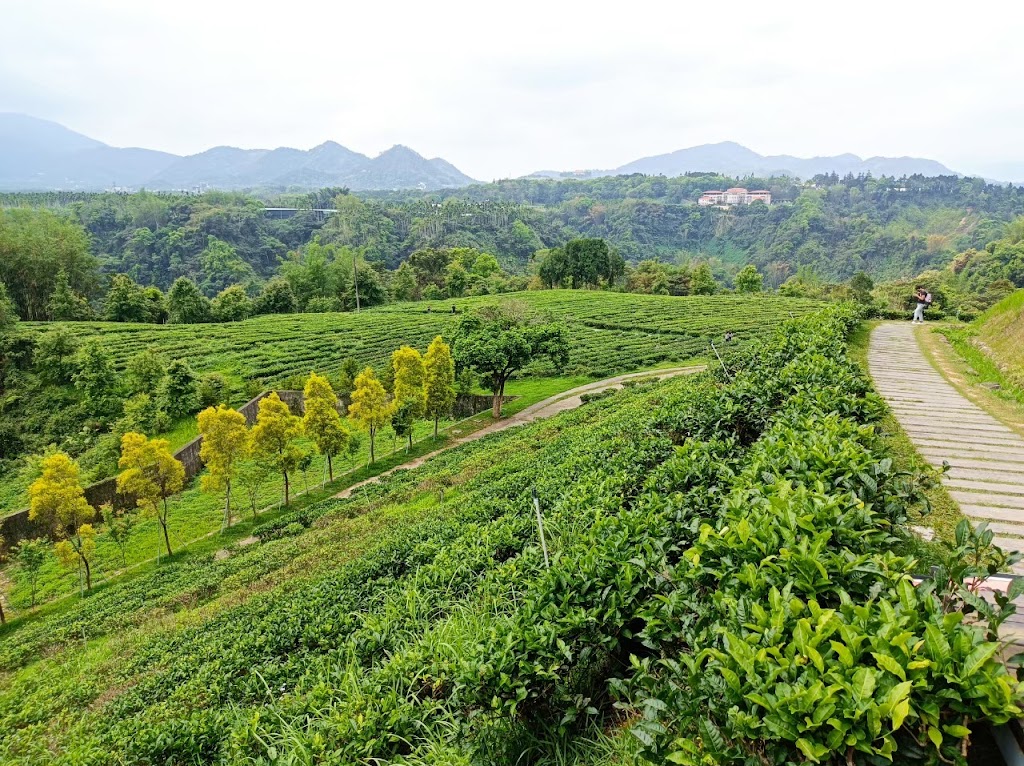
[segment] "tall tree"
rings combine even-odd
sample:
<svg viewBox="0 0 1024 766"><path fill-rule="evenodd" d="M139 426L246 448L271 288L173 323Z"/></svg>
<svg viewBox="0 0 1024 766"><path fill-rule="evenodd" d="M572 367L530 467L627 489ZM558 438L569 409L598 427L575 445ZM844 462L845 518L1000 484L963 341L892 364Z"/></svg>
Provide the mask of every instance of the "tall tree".
<svg viewBox="0 0 1024 766"><path fill-rule="evenodd" d="M98 285L98 263L89 252L89 239L85 230L79 225L48 210L35 210L24 208L0 209L0 281L5 284L22 318L35 321L45 320L49 317L48 304L55 287L57 275L63 270L71 283L87 295L91 295Z"/></svg>
<svg viewBox="0 0 1024 766"><path fill-rule="evenodd" d="M231 501L232 483L238 474L241 461L247 456L250 442L246 419L242 413L223 405L204 409L198 416L198 427L203 439L199 455L207 470L202 479L202 488L206 491L225 491L225 505L222 531L231 524Z"/></svg>
<svg viewBox="0 0 1024 766"><path fill-rule="evenodd" d="M74 292L70 285L70 280L66 270L61 269L57 274L53 291L50 296L47 306L49 318L55 321L78 321L90 319L92 315L92 311L86 298Z"/></svg>
<svg viewBox="0 0 1024 766"><path fill-rule="evenodd" d="M418 287L414 271L407 261L403 261L392 275L391 284L392 295L396 301L411 301L416 299Z"/></svg>
<svg viewBox="0 0 1024 766"><path fill-rule="evenodd" d="M302 457L302 450L294 443L302 431L302 420L291 413L286 403L281 400L275 391L259 401L257 419L251 431L252 449L255 455L261 457L270 465L283 475L285 500L285 506L290 503L290 486L289 473L295 469Z"/></svg>
<svg viewBox="0 0 1024 766"><path fill-rule="evenodd" d="M150 320L149 303L142 287L135 283L128 275L118 274L112 277L110 286L104 306L104 318L109 321L120 322L133 322L144 323Z"/></svg>
<svg viewBox="0 0 1024 766"><path fill-rule="evenodd" d="M425 389L426 375L423 358L419 351L409 346L403 346L392 353L392 367L395 374L393 392L396 411L401 411L409 447L412 446L414 422L425 415L427 394Z"/></svg>
<svg viewBox="0 0 1024 766"><path fill-rule="evenodd" d="M119 492L134 495L138 506L147 514L156 518L162 529L168 556L172 555L168 529L169 509L169 499L183 488L185 476L184 467L171 453L167 439L148 439L141 433L129 432L123 435L121 441L121 455L118 466L122 471L117 477L117 488Z"/></svg>
<svg viewBox="0 0 1024 766"><path fill-rule="evenodd" d="M187 362L181 359L174 359L167 367L167 375L164 382L163 393L166 404L166 410L171 417L178 418L195 412L197 401L197 377Z"/></svg>
<svg viewBox="0 0 1024 766"><path fill-rule="evenodd" d="M429 345L424 359L426 400L425 413L434 420L434 437L437 437L439 419L451 413L456 398L454 361L449 345L444 342L441 336L436 336Z"/></svg>
<svg viewBox="0 0 1024 766"><path fill-rule="evenodd" d="M94 516L96 511L86 502L77 464L64 452L56 452L44 458L40 463L41 474L29 487L29 519L38 522L59 540L55 549L62 562L74 561L84 568L87 589L91 589L91 555L95 548L93 527L88 523Z"/></svg>
<svg viewBox="0 0 1024 766"><path fill-rule="evenodd" d="M33 364L36 372L42 382L52 385L64 385L70 382L75 369L75 361L78 345L75 334L64 327L57 327L39 336L33 355Z"/></svg>
<svg viewBox="0 0 1024 766"><path fill-rule="evenodd" d="M157 393L167 375L168 360L154 348L150 347L139 352L129 359L126 369L126 380L130 394L145 393L154 397Z"/></svg>
<svg viewBox="0 0 1024 766"><path fill-rule="evenodd" d="M244 288L239 285L231 285L220 292L213 300L211 304L211 309L214 320L218 322L231 322L244 320L252 314L253 305Z"/></svg>
<svg viewBox="0 0 1024 766"><path fill-rule="evenodd" d="M76 362L77 371L73 376L73 381L76 388L84 395L86 410L95 415L109 415L117 412L121 405L118 393L119 381L115 370L112 356L100 340L93 339L86 342L78 352Z"/></svg>
<svg viewBox="0 0 1024 766"><path fill-rule="evenodd" d="M718 291L718 284L714 278L709 264L705 262L698 265L694 270L691 276L690 287L692 294L697 295L711 295Z"/></svg>
<svg viewBox="0 0 1024 766"><path fill-rule="evenodd" d="M346 451L350 441L350 434L344 426L338 410L338 398L328 379L315 373L311 373L304 386L304 407L303 428L308 437L314 441L319 452L326 457L330 480L333 481L333 457Z"/></svg>
<svg viewBox="0 0 1024 766"><path fill-rule="evenodd" d="M369 366L355 378L349 411L349 415L359 428L367 432L370 439L370 463L375 462L375 438L379 428L389 423L395 409L394 403L389 401L387 393L371 368Z"/></svg>
<svg viewBox="0 0 1024 766"><path fill-rule="evenodd" d="M735 278L735 286L737 291L741 293L754 293L761 292L763 285L763 277L754 264L748 264L741 269L737 274Z"/></svg>
<svg viewBox="0 0 1024 766"><path fill-rule="evenodd" d="M179 277L173 284L168 294L168 304L169 322L177 324L189 324L205 322L209 320L211 311L209 301L201 292L193 281L185 277Z"/></svg>
<svg viewBox="0 0 1024 766"><path fill-rule="evenodd" d="M457 363L472 370L489 381L493 399L492 413L494 418L500 418L505 385L511 375L533 361L547 357L558 369L568 361L568 346L563 329L559 325L542 323L515 303L499 306L488 306L462 318L457 329L453 351Z"/></svg>

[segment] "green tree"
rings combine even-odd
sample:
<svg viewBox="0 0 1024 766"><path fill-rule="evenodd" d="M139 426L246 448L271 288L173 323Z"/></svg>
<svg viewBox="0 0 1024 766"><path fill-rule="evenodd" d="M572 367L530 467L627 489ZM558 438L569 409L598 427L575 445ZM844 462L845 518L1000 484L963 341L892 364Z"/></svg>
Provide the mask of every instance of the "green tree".
<svg viewBox="0 0 1024 766"><path fill-rule="evenodd" d="M690 283L690 288L693 295L711 295L718 291L718 284L714 278L709 264L705 262L698 265L694 270L691 276Z"/></svg>
<svg viewBox="0 0 1024 766"><path fill-rule="evenodd" d="M108 538L118 547L123 567L127 567L126 556L127 547L137 522L135 514L127 512L116 514L109 502L103 506L101 510Z"/></svg>
<svg viewBox="0 0 1024 766"><path fill-rule="evenodd" d="M104 308L104 318L109 321L146 323L150 318L149 307L143 288L134 282L128 275L118 274L111 278L111 285L106 297Z"/></svg>
<svg viewBox="0 0 1024 766"><path fill-rule="evenodd" d="M128 391L132 394L145 393L154 396L160 389L167 374L168 360L154 348L150 347L136 354L129 359L126 369L126 379Z"/></svg>
<svg viewBox="0 0 1024 766"><path fill-rule="evenodd" d="M167 439L148 439L141 433L129 432L123 435L121 441L121 455L118 465L122 472L116 478L118 492L134 495L138 506L148 515L156 518L162 529L168 556L172 555L168 531L169 509L169 498L181 491L185 477L184 467L171 453Z"/></svg>
<svg viewBox="0 0 1024 766"><path fill-rule="evenodd" d="M154 433L165 430L170 424L168 417L162 407L159 398L146 393L137 393L124 400L122 417L118 420L115 430L122 433L132 431L147 433Z"/></svg>
<svg viewBox="0 0 1024 766"><path fill-rule="evenodd" d="M395 301L411 301L416 300L418 288L414 271L407 261L403 261L398 268L393 274L391 281L391 291Z"/></svg>
<svg viewBox="0 0 1024 766"><path fill-rule="evenodd" d="M178 418L191 414L196 410L197 402L197 377L187 362L181 359L174 359L167 367L162 393L165 401L168 414L173 418Z"/></svg>
<svg viewBox="0 0 1024 766"><path fill-rule="evenodd" d="M874 288L874 284L870 277L863 271L859 271L849 280L849 286L856 301L863 304L868 304L872 302L872 297L871 293Z"/></svg>
<svg viewBox="0 0 1024 766"><path fill-rule="evenodd" d="M498 260L494 255L487 253L481 253L473 262L471 269L472 273L482 278L486 278L501 271Z"/></svg>
<svg viewBox="0 0 1024 766"><path fill-rule="evenodd" d="M753 264L748 264L741 269L737 274L735 278L735 285L737 292L744 293L754 293L761 292L763 285L763 277Z"/></svg>
<svg viewBox="0 0 1024 766"><path fill-rule="evenodd" d="M408 439L408 447L412 447L414 422L426 414L427 393L425 387L426 375L423 358L419 351L409 346L403 346L392 353L392 367L395 372L393 391L396 412L400 411L402 415L401 424L408 427L403 429Z"/></svg>
<svg viewBox="0 0 1024 766"><path fill-rule="evenodd" d="M75 361L78 348L78 343L74 334L65 327L57 327L39 336L33 355L34 368L41 381L50 385L64 385L70 382L75 370Z"/></svg>
<svg viewBox="0 0 1024 766"><path fill-rule="evenodd" d="M425 413L434 420L434 438L438 433L438 421L451 413L455 400L455 366L450 347L443 340L441 336L436 336L431 342L424 357L425 387L426 398Z"/></svg>
<svg viewBox="0 0 1024 766"><path fill-rule="evenodd" d="M7 330L19 320L19 316L15 305L4 283L0 281L0 331Z"/></svg>
<svg viewBox="0 0 1024 766"><path fill-rule="evenodd" d="M370 454L369 459L371 464L375 462L375 439L379 428L388 424L395 409L394 403L389 401L387 393L371 368L368 367L356 377L349 407L349 416L358 427L368 433L370 441Z"/></svg>
<svg viewBox="0 0 1024 766"><path fill-rule="evenodd" d="M330 480L333 481L333 457L347 451L351 435L344 426L338 410L338 398L328 379L315 373L311 373L304 386L304 407L303 428L308 437L313 440L319 452L326 457Z"/></svg>
<svg viewBox="0 0 1024 766"><path fill-rule="evenodd" d="M143 289L143 296L146 302L147 316L147 321L156 324L163 324L167 322L169 315L167 300L163 293L158 287L150 286Z"/></svg>
<svg viewBox="0 0 1024 766"><path fill-rule="evenodd" d="M232 482L237 477L241 462L247 456L250 446L250 437L245 416L241 412L222 405L205 409L198 416L198 427L203 439L200 450L200 457L207 470L201 480L203 491L214 492L225 490L225 504L222 531L231 524L231 500Z"/></svg>
<svg viewBox="0 0 1024 766"><path fill-rule="evenodd" d="M515 303L500 306L488 306L462 318L458 327L453 348L455 360L462 367L468 367L488 381L493 395L492 415L496 418L500 418L505 385L511 375L533 361L547 357L558 369L568 361L568 345L563 329L556 324L543 324Z"/></svg>
<svg viewBox="0 0 1024 766"><path fill-rule="evenodd" d="M49 317L48 303L55 289L57 276L63 271L71 284L88 297L95 291L99 283L98 261L90 254L89 236L82 226L68 218L46 210L34 210L26 208L0 209L0 282L4 283L21 317L28 320L41 321Z"/></svg>
<svg viewBox="0 0 1024 766"><path fill-rule="evenodd" d="M41 462L41 475L29 486L29 519L38 523L59 541L54 550L63 563L76 563L84 568L87 589L91 589L91 558L95 548L94 531L89 523L96 513L85 499L84 492L79 476L79 465L64 452L56 452L45 457Z"/></svg>
<svg viewBox="0 0 1024 766"><path fill-rule="evenodd" d="M295 469L302 457L302 450L294 443L302 432L302 422L299 417L292 415L287 405L281 400L276 392L272 392L259 402L256 422L251 431L252 452L283 475L285 506L290 503L290 490L289 473Z"/></svg>
<svg viewBox="0 0 1024 766"><path fill-rule="evenodd" d="M253 304L243 288L239 285L231 285L220 292L211 302L211 307L213 319L218 322L232 322L244 320L253 313Z"/></svg>
<svg viewBox="0 0 1024 766"><path fill-rule="evenodd" d="M464 293L469 280L469 276L461 264L457 262L452 262L447 266L445 276L445 286L448 297L456 298L461 297Z"/></svg>
<svg viewBox="0 0 1024 766"><path fill-rule="evenodd" d="M119 385L112 357L102 342L97 339L90 339L82 346L77 355L76 362L77 371L73 376L74 386L82 393L87 410L94 415L109 415L115 413L120 408Z"/></svg>
<svg viewBox="0 0 1024 766"><path fill-rule="evenodd" d="M209 301L193 281L185 277L179 277L173 284L167 296L169 321L175 324L194 324L209 321L211 311Z"/></svg>
<svg viewBox="0 0 1024 766"><path fill-rule="evenodd" d="M347 401L349 398L355 386L354 381L359 372L358 362L352 356L347 356L341 362L337 385L335 390L339 397Z"/></svg>
<svg viewBox="0 0 1024 766"><path fill-rule="evenodd" d="M253 314L274 314L295 313L298 308L297 302L291 286L288 281L280 277L275 277L267 282L259 296L253 304Z"/></svg>
<svg viewBox="0 0 1024 766"><path fill-rule="evenodd" d="M250 265L243 260L231 244L211 235L207 240L207 247L199 254L199 260L203 277L202 290L207 294L212 294L223 290L229 285L243 282L255 278L255 273Z"/></svg>
<svg viewBox="0 0 1024 766"><path fill-rule="evenodd" d="M39 575L46 558L46 554L49 548L47 540L37 538L22 541L18 546L15 553L15 559L22 574L29 583L31 596L31 607L34 608L36 604L37 586Z"/></svg>
<svg viewBox="0 0 1024 766"><path fill-rule="evenodd" d="M219 404L227 404L231 394L229 382L223 374L214 372L203 375L197 384L196 393L199 407L205 408Z"/></svg>
<svg viewBox="0 0 1024 766"><path fill-rule="evenodd" d="M58 273L55 279L54 289L50 296L47 306L47 311L50 319L56 321L80 321L92 318L92 311L86 298L75 293L70 286L70 282L67 272L62 269Z"/></svg>

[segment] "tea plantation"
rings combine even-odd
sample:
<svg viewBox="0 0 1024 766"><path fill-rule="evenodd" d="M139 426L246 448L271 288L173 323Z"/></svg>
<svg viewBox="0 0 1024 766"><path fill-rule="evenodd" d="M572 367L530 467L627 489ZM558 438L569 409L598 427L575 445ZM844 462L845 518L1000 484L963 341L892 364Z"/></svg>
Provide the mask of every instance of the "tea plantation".
<svg viewBox="0 0 1024 766"><path fill-rule="evenodd" d="M719 339L728 331L734 332L738 343L764 336L783 319L804 314L820 305L816 301L768 296L753 297L738 295L674 297L565 290L552 290L434 302L400 303L356 313L276 315L258 317L237 323L163 326L119 323L76 323L72 326L80 342L99 335L120 368L136 353L152 346L170 358L185 358L197 372L220 371L236 381L257 381L256 389L279 385L315 369L323 373L337 373L344 357L353 357L362 365L383 363L397 346L407 344L424 348L435 335L450 332L459 316L450 313L453 304L460 314L479 306L507 300L518 300L534 311L545 313L569 325L571 349L568 373L602 377L668 362L683 361L709 353L709 341ZM20 332L38 333L54 327L53 323L24 323Z"/></svg>
<svg viewBox="0 0 1024 766"><path fill-rule="evenodd" d="M256 530L259 543L235 548L229 557L180 562L0 628L0 762L23 764L604 764L964 764L973 726L1020 716L1024 689L999 661L998 626L1013 607L989 606L962 586L963 577L1007 564L970 529L960 529L959 548L924 547L909 535L906 523L933 477L899 473L873 425L884 408L846 352L845 337L858 321L852 310L833 308L782 323L727 358L728 369L634 388L588 403L578 410L457 448L346 499L323 502ZM574 308L600 333L644 325L609 309L585 317L585 293ZM682 315L662 317L656 325L691 332ZM933 564L937 574L914 588L910 576ZM414 317L412 311L388 310L358 317ZM533 492L541 508L546 552L540 543ZM720 325L742 332L745 314Z"/></svg>

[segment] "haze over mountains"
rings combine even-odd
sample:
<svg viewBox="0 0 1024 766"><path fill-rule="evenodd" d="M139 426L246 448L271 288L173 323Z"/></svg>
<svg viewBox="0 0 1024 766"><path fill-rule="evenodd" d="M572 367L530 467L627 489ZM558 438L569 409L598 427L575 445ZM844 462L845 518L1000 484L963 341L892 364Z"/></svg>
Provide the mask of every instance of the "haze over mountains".
<svg viewBox="0 0 1024 766"><path fill-rule="evenodd" d="M0 190L47 190L51 189L96 190L116 188L164 190L281 188L286 189L313 189L341 185L354 190L417 188L430 189L465 186L475 181L441 158L427 159L405 146L394 146L373 159L329 141L307 151L289 148L247 150L223 146L185 157L142 148L113 148L55 123L23 115L0 113Z"/></svg>
<svg viewBox="0 0 1024 766"><path fill-rule="evenodd" d="M851 153L827 157L800 158L788 155L764 156L734 142L726 141L688 148L665 154L642 158L610 170L590 170L568 173L556 171L542 171L533 175L543 177L595 177L639 173L650 175L678 176L688 172L708 171L739 177L750 175L766 177L783 175L807 179L819 174L834 172L844 177L847 173L897 176L919 174L927 176L958 175L954 171L934 160L910 157L874 157L863 159Z"/></svg>
<svg viewBox="0 0 1024 766"><path fill-rule="evenodd" d="M283 147L271 150L219 146L188 157L142 148L116 148L46 120L18 114L0 113L0 190L100 190L114 188L164 190L227 189L254 189L307 190L339 185L355 190L426 189L457 188L475 181L442 158L428 159L400 144L371 159L330 140L308 151ZM540 171L531 177L584 178L637 173L671 176L703 171L740 177L751 175L762 177L784 175L807 179L821 173L890 175L956 175L955 171L934 160L911 157L873 157L864 159L852 154L807 158L784 155L764 156L732 141L686 148L671 153L642 158L610 170Z"/></svg>

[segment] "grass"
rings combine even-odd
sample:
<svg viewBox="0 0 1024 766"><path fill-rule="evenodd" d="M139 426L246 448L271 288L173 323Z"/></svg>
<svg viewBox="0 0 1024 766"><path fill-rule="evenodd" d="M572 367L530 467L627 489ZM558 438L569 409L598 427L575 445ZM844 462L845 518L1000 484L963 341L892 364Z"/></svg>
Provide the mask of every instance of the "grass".
<svg viewBox="0 0 1024 766"><path fill-rule="evenodd" d="M909 437L888 407L886 413L877 425L877 429L898 470L914 473L919 473L931 470L929 464L921 458ZM926 491L930 512L917 518L918 523L931 527L939 539L953 540L956 526L964 517L959 508L944 486L937 483ZM868 352L871 331L879 322L864 322L849 338L849 356L869 375Z"/></svg>

